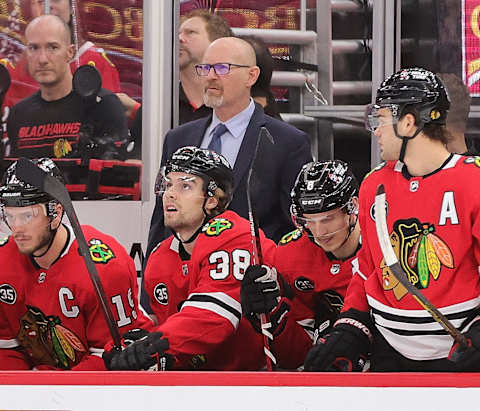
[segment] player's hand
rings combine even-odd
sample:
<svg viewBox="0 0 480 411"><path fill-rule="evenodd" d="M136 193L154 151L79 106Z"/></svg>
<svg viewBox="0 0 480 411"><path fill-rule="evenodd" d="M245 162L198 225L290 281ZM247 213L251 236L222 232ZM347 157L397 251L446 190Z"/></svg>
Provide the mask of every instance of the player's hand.
<svg viewBox="0 0 480 411"><path fill-rule="evenodd" d="M280 289L277 277L277 273L275 268L271 268L265 265L252 265L247 268L241 283L241 296L242 312L247 315L252 313L257 314L261 314L268 313L276 307L280 299Z"/></svg>
<svg viewBox="0 0 480 411"><path fill-rule="evenodd" d="M349 310L337 320L332 331L323 337L320 337L306 356L304 368L305 371L340 371L344 372L353 371L362 371L365 366L372 340L370 329L364 323L356 318L367 319L368 324L368 313L364 313L354 310Z"/></svg>
<svg viewBox="0 0 480 411"><path fill-rule="evenodd" d="M167 339L162 337L162 332L156 332L150 333L141 329L135 329L128 332L122 336L122 349L114 348L105 351L102 357L108 370L156 370L163 371L173 368L173 357L165 352L170 347Z"/></svg>
<svg viewBox="0 0 480 411"><path fill-rule="evenodd" d="M458 343L454 343L448 355L448 359L456 364L458 371L480 371L480 321L476 321L464 334L468 342L468 347L461 347Z"/></svg>
<svg viewBox="0 0 480 411"><path fill-rule="evenodd" d="M247 268L241 284L241 297L242 311L245 318L247 318L253 327L257 332L262 333L259 314L269 314L269 331L272 335L276 336L282 332L287 321L287 315L291 308L289 299L281 296L278 276L275 268L271 268L265 265L252 265Z"/></svg>

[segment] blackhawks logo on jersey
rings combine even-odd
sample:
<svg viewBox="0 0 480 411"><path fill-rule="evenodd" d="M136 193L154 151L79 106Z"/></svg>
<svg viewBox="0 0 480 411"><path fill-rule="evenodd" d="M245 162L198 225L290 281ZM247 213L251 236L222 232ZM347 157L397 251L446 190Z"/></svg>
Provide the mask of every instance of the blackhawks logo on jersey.
<svg viewBox="0 0 480 411"><path fill-rule="evenodd" d="M232 228L234 224L230 221L224 218L215 218L214 220L208 223L203 227L202 232L203 232L208 236L218 236L224 231Z"/></svg>
<svg viewBox="0 0 480 411"><path fill-rule="evenodd" d="M288 233L283 236L282 237L279 242L279 245L285 245L291 242L291 241L295 241L299 239L301 237L302 233L302 232L299 228Z"/></svg>
<svg viewBox="0 0 480 411"><path fill-rule="evenodd" d="M10 236L7 236L0 239L0 247L6 245L8 243L9 237Z"/></svg>
<svg viewBox="0 0 480 411"><path fill-rule="evenodd" d="M92 260L96 263L101 263L105 264L111 259L115 257L114 253L108 245L104 243L100 240L92 238L89 242L89 249Z"/></svg>
<svg viewBox="0 0 480 411"><path fill-rule="evenodd" d="M79 338L71 331L61 325L61 319L57 316L46 316L39 308L27 305L27 311L22 317L20 321L20 328L17 337L18 341L32 359L36 365L49 365L57 368L66 369L70 369L73 365L77 364L86 351L85 347Z"/></svg>
<svg viewBox="0 0 480 411"><path fill-rule="evenodd" d="M464 161L465 164L473 164L480 168L480 156L469 156L471 157L467 157Z"/></svg>
<svg viewBox="0 0 480 411"><path fill-rule="evenodd" d="M393 231L390 235L390 240L401 265L405 272L406 272L411 283L420 289L427 288L431 280L438 280L442 266L449 268L454 268L454 262L452 253L446 243L436 234L434 225L429 223L422 223L416 218L405 220L399 220L395 222ZM381 263L383 288L394 292L395 297L399 300L408 292L399 282L382 259Z"/></svg>

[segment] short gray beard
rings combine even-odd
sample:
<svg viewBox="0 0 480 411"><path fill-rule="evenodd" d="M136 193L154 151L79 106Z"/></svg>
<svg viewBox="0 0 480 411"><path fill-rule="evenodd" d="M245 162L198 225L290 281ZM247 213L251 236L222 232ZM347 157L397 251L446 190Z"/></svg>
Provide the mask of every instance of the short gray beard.
<svg viewBox="0 0 480 411"><path fill-rule="evenodd" d="M223 95L219 97L211 97L206 93L203 94L203 99L205 106L213 108L216 108L220 107L223 103Z"/></svg>

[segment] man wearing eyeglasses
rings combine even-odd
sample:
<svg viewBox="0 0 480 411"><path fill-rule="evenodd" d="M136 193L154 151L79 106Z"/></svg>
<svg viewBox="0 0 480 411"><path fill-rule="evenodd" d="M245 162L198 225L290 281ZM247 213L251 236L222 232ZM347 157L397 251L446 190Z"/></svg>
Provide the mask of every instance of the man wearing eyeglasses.
<svg viewBox="0 0 480 411"><path fill-rule="evenodd" d="M246 194L248 173L261 127L265 126L274 138L274 146L268 151L269 155L263 159L264 167L268 171L260 176L252 198L261 227L269 238L278 241L284 233L294 229L289 213L290 201L289 195L297 174L303 165L311 160L310 142L307 135L293 126L264 114L260 105L254 103L250 94L252 86L259 76L259 69L256 65L255 52L249 43L241 39L233 37L226 37L215 40L207 49L201 64L196 65L197 78L203 85L205 104L213 108L213 114L208 117L187 123L168 132L164 140L162 164L179 148L187 145L213 149L226 157L233 168L235 182L233 200L228 208L248 219L248 210ZM164 225L161 199L157 199L157 203L152 217L147 250L147 257L154 246L167 236Z"/></svg>
<svg viewBox="0 0 480 411"><path fill-rule="evenodd" d="M215 40L221 37L225 37L234 36L226 20L219 15L211 14L208 10L202 9L194 9L182 18L181 24L179 30L179 52L178 56L180 85L179 90L179 124L205 117L211 114L211 108L205 105L203 101L203 92L201 84L198 80L194 65L201 62L207 47Z"/></svg>
<svg viewBox="0 0 480 411"><path fill-rule="evenodd" d="M255 53L250 44L240 38L226 37L215 40L206 50L203 61L195 67L199 80L203 86L205 104L213 108L213 114L208 117L187 123L168 132L164 140L162 164L177 149L183 146L190 145L213 149L224 155L233 167L235 182L235 193L230 208L242 216L247 218L246 182L248 172L261 126L265 126L273 137L275 143L268 157L263 160L269 173L262 175L253 199L257 209L260 226L271 239L278 241L284 233L294 229L289 213L290 199L289 195L297 174L303 165L311 160L310 144L308 137L305 133L290 125L266 115L260 105L254 103L249 93L259 74L259 69L256 65ZM147 253L160 240L165 237L161 206L158 201L152 218Z"/></svg>

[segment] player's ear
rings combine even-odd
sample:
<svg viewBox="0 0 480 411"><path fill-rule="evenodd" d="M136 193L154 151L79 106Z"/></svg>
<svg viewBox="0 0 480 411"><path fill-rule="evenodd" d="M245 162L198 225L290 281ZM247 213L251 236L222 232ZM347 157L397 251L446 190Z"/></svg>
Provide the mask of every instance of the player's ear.
<svg viewBox="0 0 480 411"><path fill-rule="evenodd" d="M218 199L216 196L211 196L213 197L208 197L207 202L206 200L205 208L208 214L211 215L213 211L218 205L219 204Z"/></svg>
<svg viewBox="0 0 480 411"><path fill-rule="evenodd" d="M58 202L55 206L56 217L52 220L51 224L51 228L54 230L58 228L60 225L62 220L63 214L63 206L59 203Z"/></svg>

